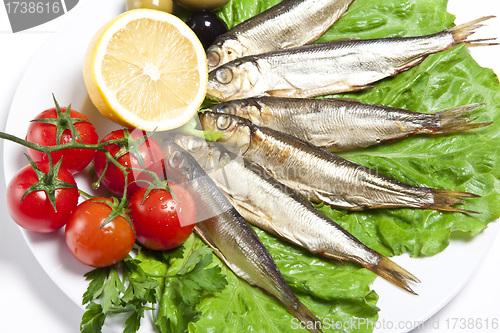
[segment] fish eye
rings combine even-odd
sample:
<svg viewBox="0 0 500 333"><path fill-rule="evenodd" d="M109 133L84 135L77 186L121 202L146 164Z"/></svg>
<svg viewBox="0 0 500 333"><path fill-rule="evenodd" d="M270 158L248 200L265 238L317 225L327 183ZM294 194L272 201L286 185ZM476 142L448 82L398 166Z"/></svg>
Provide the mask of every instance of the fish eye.
<svg viewBox="0 0 500 333"><path fill-rule="evenodd" d="M218 52L214 51L209 51L207 54L207 63L209 67L213 67L217 66L220 62L221 58Z"/></svg>
<svg viewBox="0 0 500 333"><path fill-rule="evenodd" d="M216 79L219 83L223 84L227 84L231 82L233 80L233 76L232 72L229 68L225 67L222 67L216 70Z"/></svg>
<svg viewBox="0 0 500 333"><path fill-rule="evenodd" d="M169 166L174 169L180 167L183 161L183 157L182 153L178 151L174 151L170 156L168 160Z"/></svg>
<svg viewBox="0 0 500 333"><path fill-rule="evenodd" d="M231 120L230 116L226 115L222 115L217 118L217 128L220 130L225 130L229 128L231 124Z"/></svg>
<svg viewBox="0 0 500 333"><path fill-rule="evenodd" d="M194 139L190 140L189 141L187 147L188 151L194 153L200 151L203 146L203 144L202 140Z"/></svg>

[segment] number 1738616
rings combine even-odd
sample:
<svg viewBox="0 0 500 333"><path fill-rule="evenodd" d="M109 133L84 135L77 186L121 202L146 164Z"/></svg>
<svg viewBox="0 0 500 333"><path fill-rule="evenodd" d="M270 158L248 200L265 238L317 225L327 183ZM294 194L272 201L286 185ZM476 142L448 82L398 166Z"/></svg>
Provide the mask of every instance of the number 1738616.
<svg viewBox="0 0 500 333"><path fill-rule="evenodd" d="M499 318L469 318L458 317L454 318L447 318L445 321L447 329L458 330L478 330L491 329L496 330L500 328L500 322Z"/></svg>
<svg viewBox="0 0 500 333"><path fill-rule="evenodd" d="M62 4L58 1L5 1L5 7L8 14L32 14L36 13L40 14L44 13L46 14L50 13L57 14L63 11Z"/></svg>

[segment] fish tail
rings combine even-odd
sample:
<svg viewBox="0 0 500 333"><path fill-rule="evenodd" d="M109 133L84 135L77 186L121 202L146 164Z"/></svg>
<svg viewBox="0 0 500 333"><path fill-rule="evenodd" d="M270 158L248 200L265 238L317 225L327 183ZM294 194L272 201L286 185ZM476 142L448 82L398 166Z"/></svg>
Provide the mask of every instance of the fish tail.
<svg viewBox="0 0 500 333"><path fill-rule="evenodd" d="M322 322L303 304L293 292L283 279L283 282L278 284L277 288L272 292L264 290L272 295L281 301L286 308L312 333L321 333Z"/></svg>
<svg viewBox="0 0 500 333"><path fill-rule="evenodd" d="M322 322L303 304L298 300L297 303L291 306L287 305L296 318L298 318L311 333L322 333Z"/></svg>
<svg viewBox="0 0 500 333"><path fill-rule="evenodd" d="M419 279L394 262L388 258L380 254L379 260L376 264L372 265L367 265L365 267L381 277L401 288L413 294L417 295L417 293L413 291L409 285L409 281L420 283Z"/></svg>
<svg viewBox="0 0 500 333"><path fill-rule="evenodd" d="M430 189L434 196L434 204L429 204L421 208L427 209L431 209L443 211L457 212L471 214L480 214L479 212L468 210L452 207L452 206L465 203L467 202L459 198L477 198L481 196L466 192L455 191L435 189Z"/></svg>
<svg viewBox="0 0 500 333"><path fill-rule="evenodd" d="M454 39L454 45L465 43L469 47L476 46L499 45L499 43L495 42L491 42L497 39L495 38L491 38L471 40L468 39L471 35L475 33L477 29L483 26L482 22L495 17L496 16L490 15L492 16L484 16L475 20L456 26L447 30L450 34L451 33Z"/></svg>
<svg viewBox="0 0 500 333"><path fill-rule="evenodd" d="M483 103L475 103L445 110L435 114L437 116L438 120L437 128L430 129L430 132L437 134L455 132L479 128L487 126L493 123L491 122L471 123L479 117L470 117L471 113L468 112L478 107L486 104Z"/></svg>

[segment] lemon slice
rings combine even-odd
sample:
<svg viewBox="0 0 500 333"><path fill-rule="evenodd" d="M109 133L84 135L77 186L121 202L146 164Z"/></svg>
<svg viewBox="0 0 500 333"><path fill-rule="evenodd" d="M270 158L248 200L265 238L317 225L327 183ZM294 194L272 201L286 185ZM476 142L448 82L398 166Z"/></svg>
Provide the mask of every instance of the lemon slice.
<svg viewBox="0 0 500 333"><path fill-rule="evenodd" d="M94 36L85 55L83 74L89 96L96 108L106 117L123 126L130 126L148 131L159 130L167 130L179 127L188 122L198 110L206 95L208 78L208 72L204 48L194 32L182 21L173 15L160 11L148 9L136 9L124 13L106 24Z"/></svg>

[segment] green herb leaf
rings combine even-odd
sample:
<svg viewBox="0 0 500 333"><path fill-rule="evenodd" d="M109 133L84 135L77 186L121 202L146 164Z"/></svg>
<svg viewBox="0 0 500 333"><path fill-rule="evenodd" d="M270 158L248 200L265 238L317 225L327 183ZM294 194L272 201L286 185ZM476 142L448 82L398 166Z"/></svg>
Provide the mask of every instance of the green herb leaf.
<svg viewBox="0 0 500 333"><path fill-rule="evenodd" d="M180 246L172 250L168 251L164 251L163 253L165 257L165 258L176 259L180 259L184 257L185 245L183 245L187 243L185 243ZM192 238L194 238L195 237L190 237L186 242L191 241Z"/></svg>
<svg viewBox="0 0 500 333"><path fill-rule="evenodd" d="M125 323L126 325L124 330L123 333L134 333L138 331L140 327L140 323L142 318L144 317L145 311L145 307L143 306L139 306L127 319Z"/></svg>
<svg viewBox="0 0 500 333"><path fill-rule="evenodd" d="M227 283L224 277L221 273L220 267L207 268L212 262L212 257L211 252L203 255L193 269L193 270L188 273L182 274L179 271L179 275L183 277L179 281L180 293L183 302L190 306L196 305L199 302L203 292L216 292L225 287Z"/></svg>
<svg viewBox="0 0 500 333"><path fill-rule="evenodd" d="M135 300L139 300L147 302L154 303L156 299L155 290L159 285L158 281L151 277L147 276L140 266L141 261L139 260L126 259L122 262L124 270L124 274L128 277L129 284L122 297L122 301L126 303L131 302Z"/></svg>
<svg viewBox="0 0 500 333"><path fill-rule="evenodd" d="M105 321L106 315L103 313L101 305L94 302L92 302L86 306L87 311L83 314L79 332L84 333L92 333L101 332L103 326Z"/></svg>
<svg viewBox="0 0 500 333"><path fill-rule="evenodd" d="M177 273L177 275L183 275L191 269L196 267L202 260L206 259L208 255L212 253L212 250L208 247L202 246L204 247L199 247L194 250L195 251L190 252L187 258L187 259ZM208 256L208 261L211 261L211 256ZM207 266L206 262L205 265L201 265L203 267Z"/></svg>
<svg viewBox="0 0 500 333"><path fill-rule="evenodd" d="M84 275L87 281L90 281L87 290L83 296L82 304L86 304L99 297L102 293L104 289L104 285L107 278L110 272L110 267L105 267L103 268L97 268L89 272Z"/></svg>
<svg viewBox="0 0 500 333"><path fill-rule="evenodd" d="M81 327L85 328L87 333L94 332L99 332L106 317L120 313L130 313L125 323L124 332L130 333L135 332L139 329L141 320L144 316L146 311L152 311L155 317L155 324L160 332L184 332L190 323L196 320L200 312L195 309L203 296L209 293L217 292L224 288L227 283L218 266L213 266L212 260L213 256L212 251L198 239L193 234L184 245L175 250L158 252L147 250L139 246L139 253L135 258L127 257L117 265L105 268L99 268L89 272L85 276L89 282L89 286L83 297L83 304L89 303L87 306L88 310L82 318Z"/></svg>
<svg viewBox="0 0 500 333"><path fill-rule="evenodd" d="M102 300L101 305L105 314L109 312L109 310L116 306L120 305L121 301L120 299L121 293L125 292L125 287L119 276L118 272L113 268L110 272L106 282L104 285L104 289L102 295Z"/></svg>
<svg viewBox="0 0 500 333"><path fill-rule="evenodd" d="M221 274L221 270L219 266L210 267L214 258L211 249L200 241L197 237L191 236L184 244L182 253L184 257L179 257L180 252L176 251L172 252L173 257L163 258L172 264L167 271L163 292L159 305L158 316L155 322L156 327L162 332L184 332L188 327L190 323L196 321L200 313L196 308L202 297L208 293L216 293L223 289L227 284L225 276Z"/></svg>
<svg viewBox="0 0 500 333"><path fill-rule="evenodd" d="M170 279L165 282L165 288L159 306L158 316L155 322L155 325L161 333L170 332L180 333L185 332L190 323L197 320L197 317L201 312L194 310L193 306L187 304L183 302L182 290L183 283L178 279Z"/></svg>

